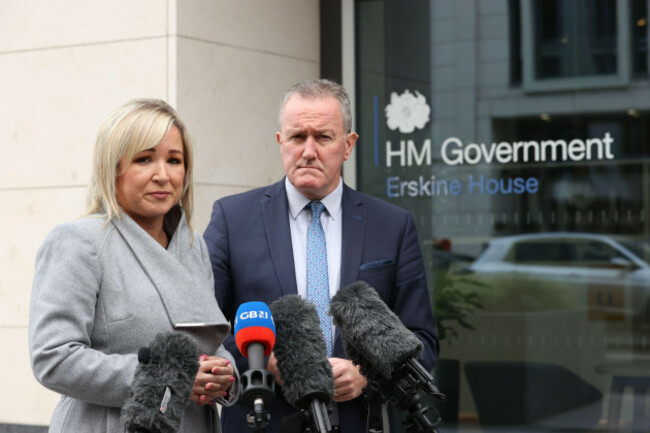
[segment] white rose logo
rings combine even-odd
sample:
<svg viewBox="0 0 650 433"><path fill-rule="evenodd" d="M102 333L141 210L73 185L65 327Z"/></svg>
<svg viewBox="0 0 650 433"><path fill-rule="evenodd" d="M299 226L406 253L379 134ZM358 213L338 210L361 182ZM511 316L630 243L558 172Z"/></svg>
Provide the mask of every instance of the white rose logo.
<svg viewBox="0 0 650 433"><path fill-rule="evenodd" d="M416 129L422 129L429 120L430 108L426 101L425 97L417 91L413 94L408 90L406 90L400 95L394 92L391 93L391 103L385 107L385 112L387 120L387 126L392 130L398 129L402 133L410 133Z"/></svg>

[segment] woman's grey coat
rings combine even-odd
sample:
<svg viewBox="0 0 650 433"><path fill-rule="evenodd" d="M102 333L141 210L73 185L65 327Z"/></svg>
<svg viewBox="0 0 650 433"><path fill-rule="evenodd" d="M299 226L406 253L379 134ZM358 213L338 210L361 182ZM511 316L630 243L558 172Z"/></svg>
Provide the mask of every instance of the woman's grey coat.
<svg viewBox="0 0 650 433"><path fill-rule="evenodd" d="M212 271L207 250L201 234L195 233L193 239L183 214L175 207L166 217L166 225L170 216L176 214L177 227L166 250L125 214L105 225L105 218L89 217L57 226L47 237L37 255L29 319L29 343L33 371L39 383L63 395L53 414L49 432L124 433L124 427L120 420L120 408L126 400L137 364L137 349L149 345L157 333L180 329L194 339L202 353L221 356L235 362L221 344L231 328L215 301ZM185 414L179 433L211 433L220 431L216 405L198 407L193 401ZM238 397L238 386L232 386L228 401L220 400L220 404L229 405Z"/></svg>

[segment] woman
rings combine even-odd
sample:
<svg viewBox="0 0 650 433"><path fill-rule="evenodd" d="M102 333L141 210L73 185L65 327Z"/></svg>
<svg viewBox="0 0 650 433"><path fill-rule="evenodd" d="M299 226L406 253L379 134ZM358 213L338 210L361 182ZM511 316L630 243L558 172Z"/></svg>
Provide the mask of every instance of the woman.
<svg viewBox="0 0 650 433"><path fill-rule="evenodd" d="M213 295L213 278L208 253L202 237L191 229L192 199L192 147L184 125L170 106L158 100L134 100L117 109L101 127L97 138L88 211L84 218L57 226L47 237L37 254L29 321L30 354L34 373L39 383L63 395L53 414L49 432L124 432L124 421L119 418L138 363L137 349L149 345L157 334L175 329L193 338L202 355L197 354L199 368L191 393L191 403L185 413L179 432L196 433L220 431L216 402L228 406L237 400L238 390L233 358L221 344L231 329Z"/></svg>

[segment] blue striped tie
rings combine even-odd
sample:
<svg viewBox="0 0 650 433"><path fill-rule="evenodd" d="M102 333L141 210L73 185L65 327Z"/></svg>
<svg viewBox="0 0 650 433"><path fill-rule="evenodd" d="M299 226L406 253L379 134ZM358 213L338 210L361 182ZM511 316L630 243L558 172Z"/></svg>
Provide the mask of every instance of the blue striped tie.
<svg viewBox="0 0 650 433"><path fill-rule="evenodd" d="M332 342L331 319L326 313L329 306L329 285L327 259L326 240L320 218L325 206L320 202L311 201L310 205L312 216L307 233L307 298L315 304L320 320L320 325L324 335L328 353L328 357L332 355Z"/></svg>

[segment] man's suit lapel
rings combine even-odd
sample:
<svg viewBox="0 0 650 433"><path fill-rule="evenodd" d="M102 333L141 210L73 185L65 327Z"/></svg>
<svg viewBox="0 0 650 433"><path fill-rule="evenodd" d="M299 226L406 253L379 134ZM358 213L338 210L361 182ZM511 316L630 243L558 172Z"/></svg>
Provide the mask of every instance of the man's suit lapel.
<svg viewBox="0 0 650 433"><path fill-rule="evenodd" d="M357 281L361 264L367 221L367 210L364 204L361 196L344 184L342 203L342 246L340 288L344 287ZM334 356L344 357L345 355L340 334L340 330L336 327L334 345Z"/></svg>
<svg viewBox="0 0 650 433"><path fill-rule="evenodd" d="M264 227L266 233L269 250L281 291L283 296L289 294L296 294L297 290L290 230L288 217L288 203L284 186L284 179L270 187L261 203Z"/></svg>
<svg viewBox="0 0 650 433"><path fill-rule="evenodd" d="M367 220L367 210L360 195L350 188L344 185L342 204L342 245L341 268L341 287L343 287L357 281L361 264L364 240L365 236Z"/></svg>

